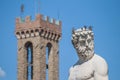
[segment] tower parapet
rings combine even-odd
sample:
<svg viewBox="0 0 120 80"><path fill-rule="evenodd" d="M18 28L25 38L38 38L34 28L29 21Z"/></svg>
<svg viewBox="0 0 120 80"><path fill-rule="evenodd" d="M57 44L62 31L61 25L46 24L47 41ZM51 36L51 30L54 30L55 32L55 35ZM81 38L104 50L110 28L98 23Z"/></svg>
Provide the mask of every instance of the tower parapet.
<svg viewBox="0 0 120 80"><path fill-rule="evenodd" d="M37 14L35 19L36 20L32 21L30 16L28 16L24 19L18 18L16 18L16 28L15 32L17 39L21 39L35 36L41 36L46 38L49 39L57 41L59 41L59 40L61 36L61 28L62 22L60 21L56 21L55 19L51 18L47 17L49 16L44 16L40 14Z"/></svg>

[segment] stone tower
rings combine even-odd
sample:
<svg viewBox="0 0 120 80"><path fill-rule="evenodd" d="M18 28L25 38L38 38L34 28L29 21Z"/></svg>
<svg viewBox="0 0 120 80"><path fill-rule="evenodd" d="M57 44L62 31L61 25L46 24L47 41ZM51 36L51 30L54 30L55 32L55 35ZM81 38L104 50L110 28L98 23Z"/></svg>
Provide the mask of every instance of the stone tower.
<svg viewBox="0 0 120 80"><path fill-rule="evenodd" d="M44 17L43 15L39 14L37 14L35 20L33 21L31 21L30 16L27 16L24 20L20 18L16 18L16 25L15 34L17 38L18 44L18 80L46 80L48 78L50 80L59 80L59 49L58 44L61 37L61 21L57 21L54 19L50 19L48 16Z"/></svg>

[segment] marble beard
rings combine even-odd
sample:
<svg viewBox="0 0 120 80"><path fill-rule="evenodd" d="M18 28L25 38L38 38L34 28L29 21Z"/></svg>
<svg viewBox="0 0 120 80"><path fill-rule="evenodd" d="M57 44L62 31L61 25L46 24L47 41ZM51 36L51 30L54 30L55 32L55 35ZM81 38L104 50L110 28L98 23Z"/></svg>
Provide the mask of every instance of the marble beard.
<svg viewBox="0 0 120 80"><path fill-rule="evenodd" d="M108 80L108 67L106 62L103 58L96 54L94 54L94 35L91 27L88 28L84 27L76 30L74 30L72 32L72 41L73 45L77 52L79 59L76 64L71 67L70 69L69 76L69 80Z"/></svg>

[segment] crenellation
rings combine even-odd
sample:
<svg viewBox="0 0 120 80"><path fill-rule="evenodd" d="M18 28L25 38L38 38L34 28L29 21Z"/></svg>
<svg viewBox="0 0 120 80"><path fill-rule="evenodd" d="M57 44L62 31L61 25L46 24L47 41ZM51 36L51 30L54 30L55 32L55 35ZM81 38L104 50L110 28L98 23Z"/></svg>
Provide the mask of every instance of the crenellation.
<svg viewBox="0 0 120 80"><path fill-rule="evenodd" d="M50 23L50 19L49 16L46 16L46 20L49 24Z"/></svg>
<svg viewBox="0 0 120 80"><path fill-rule="evenodd" d="M26 23L31 22L31 16L27 16L26 18L25 16L25 21Z"/></svg>
<svg viewBox="0 0 120 80"><path fill-rule="evenodd" d="M61 25L61 21L57 20L53 18L51 18L48 16L42 16L42 20L48 22L49 24L53 24L57 26L55 27L60 27Z"/></svg>
<svg viewBox="0 0 120 80"><path fill-rule="evenodd" d="M56 21L53 17L53 24L56 24Z"/></svg>
<svg viewBox="0 0 120 80"><path fill-rule="evenodd" d="M39 22L40 24L42 20L43 21L44 23L44 21L49 23L47 24L53 24L58 26L55 27L60 27L61 25L61 21L57 20L53 19L55 18L50 18L49 16L45 16L40 14L37 14L35 20L32 20L31 21L31 16L26 16L24 20L24 18L19 18L21 17L16 18L16 24L20 24L29 23L27 22L32 23L32 21L35 22Z"/></svg>
<svg viewBox="0 0 120 80"><path fill-rule="evenodd" d="M35 29L39 30L44 29L42 30L47 31L45 30L53 32L60 34L61 34L61 21L57 21L53 18L52 18L50 23L49 19L50 19L47 15L46 19L47 17L47 21L46 21L42 19L43 15L38 14L36 17L36 20L35 21L31 21L31 17L29 16L28 15L25 19L25 20L26 21L21 23L21 18L16 18L16 32L19 32L27 30L37 30ZM37 34L38 36L38 33Z"/></svg>
<svg viewBox="0 0 120 80"><path fill-rule="evenodd" d="M16 19L16 24L20 23L20 17L19 17L17 18Z"/></svg>
<svg viewBox="0 0 120 80"><path fill-rule="evenodd" d="M43 15L41 14L37 14L35 20L36 21L41 21L43 17Z"/></svg>

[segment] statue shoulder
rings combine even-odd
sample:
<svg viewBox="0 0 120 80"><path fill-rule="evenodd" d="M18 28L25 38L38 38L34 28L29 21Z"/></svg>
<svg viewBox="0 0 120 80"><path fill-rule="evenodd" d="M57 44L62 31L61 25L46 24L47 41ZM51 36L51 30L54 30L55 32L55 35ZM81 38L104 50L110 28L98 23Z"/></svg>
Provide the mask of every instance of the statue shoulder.
<svg viewBox="0 0 120 80"><path fill-rule="evenodd" d="M70 67L69 72L69 76L71 76L74 71L74 67L72 67L74 66Z"/></svg>
<svg viewBox="0 0 120 80"><path fill-rule="evenodd" d="M93 61L94 65L93 63L95 71L96 72L101 75L107 75L108 73L108 67L107 63L104 58L103 58L100 56L96 54L95 54L93 58Z"/></svg>

